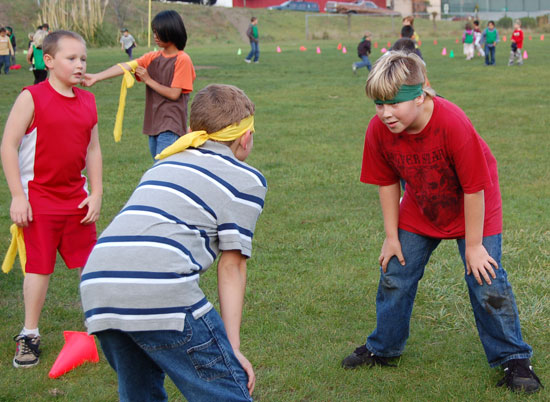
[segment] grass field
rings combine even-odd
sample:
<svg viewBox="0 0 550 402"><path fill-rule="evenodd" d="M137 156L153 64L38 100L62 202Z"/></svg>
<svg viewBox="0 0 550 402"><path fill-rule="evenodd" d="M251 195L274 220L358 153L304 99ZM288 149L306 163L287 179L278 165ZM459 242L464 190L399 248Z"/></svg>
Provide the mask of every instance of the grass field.
<svg viewBox="0 0 550 402"><path fill-rule="evenodd" d="M197 67L196 90L212 82L239 85L257 105L255 146L248 162L262 171L270 184L265 207L255 234L253 258L249 262L249 278L242 331L242 350L254 364L258 379L255 397L261 401L510 401L521 398L495 386L502 372L489 369L474 325L463 277L463 268L454 242L444 242L434 254L419 289L407 348L396 368L341 370L339 361L360 344L375 326L375 299L378 277L377 259L384 235L376 188L359 183L364 133L375 107L364 95L365 69L353 76L350 63L356 61L355 40L344 42L349 54L336 51L337 41L286 41L261 43L261 63L249 66L242 61L248 48L237 44L189 45L187 49ZM529 57L523 67L507 67L508 43L499 44L496 67L485 67L479 57L467 63L454 39L440 39L436 47L426 33L422 48L433 88L465 110L498 159L504 207L504 263L516 293L524 335L535 351L533 362L542 382L550 385L550 245L548 139L550 95L548 89L549 41L525 41ZM38 368L17 371L10 366L15 346L12 338L20 329L23 318L21 287L22 275L18 267L0 278L0 401L117 401L116 377L102 356L99 364L87 364L53 381L46 376L63 345L62 330L85 330L79 300L77 275L58 261L42 317L43 354ZM104 160L104 203L98 228L101 232L125 202L144 171L152 164L144 136L140 134L145 90L139 85L130 90L122 143L114 144L112 133L120 83L117 78L92 87L98 104L100 133ZM3 128L10 107L22 87L32 83L32 73L23 69L9 76L1 75L0 124ZM119 49L90 49L88 70L93 73L123 59ZM7 250L10 196L4 181L0 189L0 252ZM201 283L211 301L217 302L215 272L207 272ZM166 382L172 401L184 399L170 382ZM528 400L550 400L548 389ZM454 59L440 55L443 46L457 55ZM308 47L307 53L297 50L302 43ZM243 47L243 56L236 55L238 46ZM320 56L313 50L320 45ZM274 52L278 44L283 53ZM381 54L375 49L374 60Z"/></svg>

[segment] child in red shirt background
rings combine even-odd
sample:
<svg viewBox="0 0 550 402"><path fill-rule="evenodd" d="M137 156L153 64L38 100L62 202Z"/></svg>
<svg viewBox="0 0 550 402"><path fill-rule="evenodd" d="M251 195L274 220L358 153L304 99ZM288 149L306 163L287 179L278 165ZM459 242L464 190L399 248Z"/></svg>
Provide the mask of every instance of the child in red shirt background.
<svg viewBox="0 0 550 402"><path fill-rule="evenodd" d="M511 39L511 49L509 61L509 66L513 66L516 59L517 59L517 64L522 66L523 62L522 51L523 46L524 34L521 28L521 22L519 19L514 21L514 30Z"/></svg>

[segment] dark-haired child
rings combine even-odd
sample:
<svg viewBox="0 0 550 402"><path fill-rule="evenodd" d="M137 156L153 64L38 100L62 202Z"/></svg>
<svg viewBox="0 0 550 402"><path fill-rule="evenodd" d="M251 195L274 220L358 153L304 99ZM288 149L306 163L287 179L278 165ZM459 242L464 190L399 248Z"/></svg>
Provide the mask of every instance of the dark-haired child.
<svg viewBox="0 0 550 402"><path fill-rule="evenodd" d="M367 31L364 35L361 41L358 45L357 50L358 57L363 61L359 62L352 63L352 70L355 75L357 69L362 67L366 67L369 72L372 67L371 63L368 56L371 52L371 33Z"/></svg>
<svg viewBox="0 0 550 402"><path fill-rule="evenodd" d="M482 40L485 45L485 65L495 65L495 57L496 45L499 40L498 31L496 30L494 21L489 21L487 27L484 31L482 35Z"/></svg>
<svg viewBox="0 0 550 402"><path fill-rule="evenodd" d="M165 148L175 142L178 138L187 133L188 100L193 88L193 82L196 76L193 64L188 54L183 51L186 45L187 37L186 30L181 16L175 10L167 10L159 13L155 16L151 24L155 42L162 50L147 53L138 59L135 74L138 79L146 84L146 97L143 133L149 136L149 149L153 158ZM83 81L83 86L91 86L97 82L106 79L122 75L126 71L132 71L130 63L121 63L95 74L86 74Z"/></svg>
<svg viewBox="0 0 550 402"><path fill-rule="evenodd" d="M259 63L259 56L260 52L259 47L259 34L257 25L258 21L257 17L252 16L250 24L248 28L246 34L250 41L251 49L244 61L249 64L253 58L254 63Z"/></svg>
<svg viewBox="0 0 550 402"><path fill-rule="evenodd" d="M480 28L480 24L478 20L474 20L473 22L474 38L474 44L475 50L477 50L478 51L480 56L483 57L485 56L485 52L482 46L481 45L482 34Z"/></svg>

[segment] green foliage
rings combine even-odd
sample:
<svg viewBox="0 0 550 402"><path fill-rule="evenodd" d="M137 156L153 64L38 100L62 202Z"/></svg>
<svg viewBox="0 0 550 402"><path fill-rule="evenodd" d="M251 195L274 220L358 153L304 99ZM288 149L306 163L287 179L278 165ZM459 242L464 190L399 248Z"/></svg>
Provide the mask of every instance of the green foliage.
<svg viewBox="0 0 550 402"><path fill-rule="evenodd" d="M252 361L258 378L255 396L262 402L329 401L517 401L521 398L495 385L503 373L489 369L477 334L463 278L464 269L453 241L444 241L433 256L421 281L413 314L409 341L397 368L342 370L339 361L359 345L376 325L375 302L378 275L377 259L384 236L376 187L359 183L365 129L374 114L374 104L364 96L366 69L351 73L351 63L358 60L353 50L361 36L341 40L348 53L335 50L340 40L303 40L303 26L287 26L287 14L260 14L260 27L279 41L262 41L260 65L246 65L236 49L248 50L242 41L212 43L192 28L187 50L197 67L195 91L213 82L239 85L257 105L255 147L247 162L263 171L269 186L265 208L255 231L253 256L248 263L248 283L241 337L242 351ZM441 38L435 47L427 25L418 25L431 85L441 94L464 109L497 158L504 206L503 261L516 295L524 338L534 347L534 369L545 384L550 376L550 291L550 223L548 216L550 185L547 156L550 94L539 78L546 76L550 58L545 41L529 41L529 58L521 68L506 66L509 48L496 46L497 66L487 68L477 56L473 61L440 56L443 46L459 55L463 45L455 43L458 33ZM100 363L84 365L53 381L46 376L63 345L62 330L84 330L78 287L78 274L58 262L52 278L40 326L44 341L40 366L23 371L11 368L15 343L11 340L23 324L22 275L18 266L8 275L0 274L0 335L0 401L117 401L117 378L100 352ZM153 163L141 130L144 106L144 87L140 82L129 90L122 143L114 143L112 133L120 85L119 78L102 82L91 88L98 105L100 136L104 161L104 200L98 229L100 233L125 203L142 174ZM1 77L0 128L21 88L32 83L32 72L22 69ZM89 49L88 70L95 73L127 58L119 49ZM10 194L5 183L0 188L0 252L8 248ZM200 280L209 299L217 304L216 275L213 267ZM170 401L184 401L171 382L167 381ZM543 390L528 401L548 401L548 390ZM134 50L137 57L149 50L142 46ZM371 55L375 61L387 39ZM315 46L321 46L322 54L315 54ZM303 43L308 52L297 50ZM279 28L293 30L292 36ZM184 10L200 10L192 5ZM283 53L275 53L279 44Z"/></svg>
<svg viewBox="0 0 550 402"><path fill-rule="evenodd" d="M522 29L533 29L537 27L537 23L535 19L531 17L522 17L521 19L520 17L521 25Z"/></svg>
<svg viewBox="0 0 550 402"><path fill-rule="evenodd" d="M500 28L511 28L513 25L513 19L509 17L506 16L501 18L496 22L496 26Z"/></svg>

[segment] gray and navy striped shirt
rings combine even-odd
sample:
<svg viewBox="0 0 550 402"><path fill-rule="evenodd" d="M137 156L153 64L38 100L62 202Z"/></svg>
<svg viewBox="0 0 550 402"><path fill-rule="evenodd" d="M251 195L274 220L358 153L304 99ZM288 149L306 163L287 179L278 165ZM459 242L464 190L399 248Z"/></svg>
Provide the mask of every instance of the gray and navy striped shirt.
<svg viewBox="0 0 550 402"><path fill-rule="evenodd" d="M228 146L208 140L203 146L186 150L158 162L146 172L128 202L101 235L88 260L83 273L80 287L83 307L89 333L110 329L129 331L162 330L183 330L185 314L189 306L195 306L195 317L212 309L199 286L199 277L213 263L220 251L239 250L246 258L251 256L253 234L257 220L262 210L267 189L266 180L259 171L236 159Z"/></svg>

